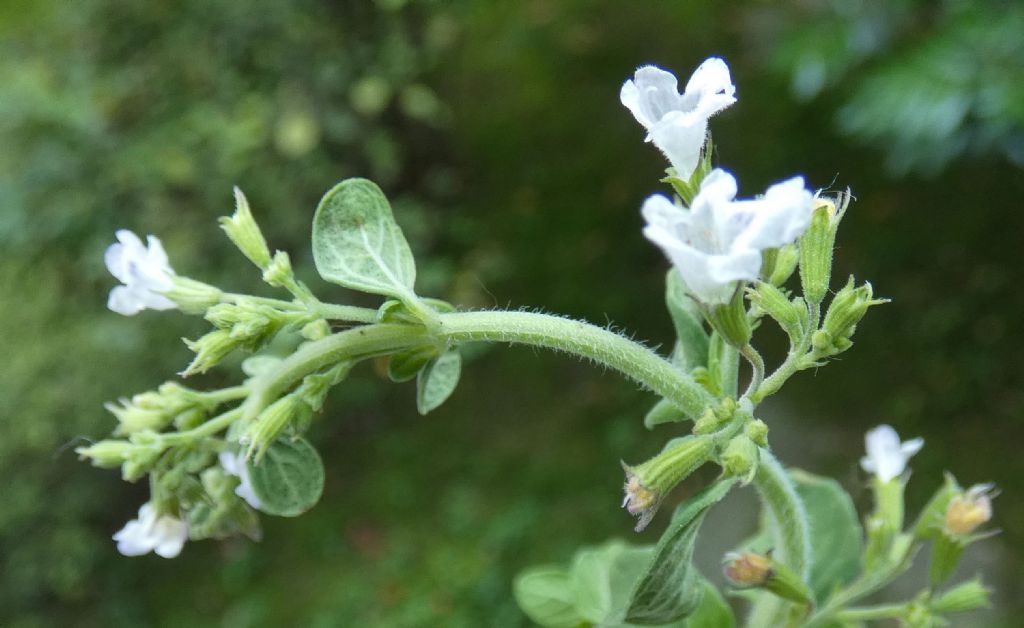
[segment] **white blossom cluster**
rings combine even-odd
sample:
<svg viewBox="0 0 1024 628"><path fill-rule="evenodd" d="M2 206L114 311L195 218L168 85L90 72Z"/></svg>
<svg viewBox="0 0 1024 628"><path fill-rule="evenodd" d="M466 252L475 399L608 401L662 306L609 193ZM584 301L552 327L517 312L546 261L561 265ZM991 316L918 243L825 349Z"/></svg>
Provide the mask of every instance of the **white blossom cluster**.
<svg viewBox="0 0 1024 628"><path fill-rule="evenodd" d="M814 198L801 177L794 177L770 187L762 197L751 200L736 200L737 183L731 173L717 168L705 176L689 207L684 207L662 195L652 195L643 204L642 212L647 224L643 234L662 249L680 274L693 297L707 306L727 303L738 287L738 282L757 280L760 271L763 251L794 242L809 226ZM653 66L642 66L620 91L620 99L647 131L647 141L653 142L667 157L679 179L690 181L707 146L708 119L737 101L728 66L721 58L709 58L695 71L680 95L674 74Z"/></svg>

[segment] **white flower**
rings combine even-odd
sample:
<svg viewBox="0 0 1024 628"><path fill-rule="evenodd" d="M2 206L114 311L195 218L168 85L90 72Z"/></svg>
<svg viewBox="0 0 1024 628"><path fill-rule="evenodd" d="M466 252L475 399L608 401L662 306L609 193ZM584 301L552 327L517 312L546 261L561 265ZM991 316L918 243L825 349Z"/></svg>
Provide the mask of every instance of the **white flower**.
<svg viewBox="0 0 1024 628"><path fill-rule="evenodd" d="M219 455L219 460L221 465L226 472L239 478L240 483L235 489L235 493L246 501L252 508L259 509L261 506L261 501L256 495L253 489L244 456L227 451L222 451Z"/></svg>
<svg viewBox="0 0 1024 628"><path fill-rule="evenodd" d="M728 303L736 289L736 281L757 279L761 267L763 250L788 244L801 235L809 225L812 211L813 196L799 176L771 186L763 197L752 200L734 200L738 187L733 176L724 170L714 169L703 181L690 209L679 207L663 195L653 195L646 200L642 208L642 213L647 223L643 234L662 249L679 272L691 293L700 302L711 305Z"/></svg>
<svg viewBox="0 0 1024 628"><path fill-rule="evenodd" d="M865 471L874 474L881 482L887 482L903 474L909 459L921 449L924 443L923 438L916 438L902 443L896 431L890 425L880 425L866 433L865 440L867 455L861 459L861 466Z"/></svg>
<svg viewBox="0 0 1024 628"><path fill-rule="evenodd" d="M148 246L144 246L139 237L131 231L122 229L115 232L119 242L108 246L104 256L105 264L112 275L124 284L111 290L108 300L108 308L115 312L125 315L133 315L145 309L165 310L177 308L176 304L161 293L165 292L172 288L174 274L160 240L154 236L147 236Z"/></svg>
<svg viewBox="0 0 1024 628"><path fill-rule="evenodd" d="M169 515L158 516L155 508L148 501L139 510L138 518L130 521L112 537L117 543L117 550L125 556L140 556L152 551L164 558L175 558L181 551L188 536L188 528L186 523Z"/></svg>
<svg viewBox="0 0 1024 628"><path fill-rule="evenodd" d="M697 167L706 137L708 118L737 102L728 66L722 59L712 57L703 62L692 75L683 93L678 93L677 79L673 74L654 66L643 66L636 70L634 79L625 81L620 91L620 100L648 132L646 141L652 141L667 157L680 178L688 180Z"/></svg>

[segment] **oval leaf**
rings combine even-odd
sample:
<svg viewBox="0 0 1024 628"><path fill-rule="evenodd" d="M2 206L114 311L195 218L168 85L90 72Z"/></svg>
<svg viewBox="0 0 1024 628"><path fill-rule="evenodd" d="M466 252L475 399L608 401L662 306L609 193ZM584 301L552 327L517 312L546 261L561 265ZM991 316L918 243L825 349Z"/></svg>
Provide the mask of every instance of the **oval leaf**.
<svg viewBox="0 0 1024 628"><path fill-rule="evenodd" d="M708 581L702 578L703 584L703 596L699 605L693 613L686 619L685 628L734 628L736 624L734 615L731 608L716 587Z"/></svg>
<svg viewBox="0 0 1024 628"><path fill-rule="evenodd" d="M666 399L661 399L653 405L644 418L644 425L649 429L661 424L666 423L680 422L688 418L686 414Z"/></svg>
<svg viewBox="0 0 1024 628"><path fill-rule="evenodd" d="M863 549L862 530L851 498L835 480L794 469L789 472L797 492L804 503L809 523L812 555L809 582L817 600L822 601L837 588L850 581L859 573Z"/></svg>
<svg viewBox="0 0 1024 628"><path fill-rule="evenodd" d="M266 514L289 517L297 516L313 507L319 500L323 491L325 475L321 458L315 449L303 438L279 438L270 445L260 462L254 465L251 460L246 463L254 492L261 502L260 510Z"/></svg>
<svg viewBox="0 0 1024 628"><path fill-rule="evenodd" d="M625 621L644 625L663 624L685 617L697 609L704 593L700 577L692 563L692 556L697 533L704 516L710 507L722 499L736 483L736 477L718 481L704 489L682 504L677 510L670 525L662 536L654 551L654 556L634 588L624 612Z"/></svg>
<svg viewBox="0 0 1024 628"><path fill-rule="evenodd" d="M542 626L564 628L577 626L585 620L575 610L575 596L570 584L569 574L565 569L554 566L538 566L526 570L517 576L513 584L514 597L521 610L533 621Z"/></svg>
<svg viewBox="0 0 1024 628"><path fill-rule="evenodd" d="M394 220L390 204L378 186L369 180L354 178L342 181L323 196L314 218L312 240L314 259L317 270L325 280L356 290L389 296L405 301L415 299L413 289L416 272L413 256L401 229Z"/></svg>
<svg viewBox="0 0 1024 628"><path fill-rule="evenodd" d="M442 404L453 393L460 379L462 362L461 357L457 349L451 349L430 362L420 371L417 380L417 407L420 414L425 415Z"/></svg>

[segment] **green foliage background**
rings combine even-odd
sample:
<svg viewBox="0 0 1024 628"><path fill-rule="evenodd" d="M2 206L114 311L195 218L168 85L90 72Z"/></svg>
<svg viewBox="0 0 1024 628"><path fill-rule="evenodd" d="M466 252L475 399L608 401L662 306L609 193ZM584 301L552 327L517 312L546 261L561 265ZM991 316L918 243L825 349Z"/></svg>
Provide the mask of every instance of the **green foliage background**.
<svg viewBox="0 0 1024 628"><path fill-rule="evenodd" d="M468 364L459 391L439 412L419 418L411 386L396 387L365 366L338 390L312 432L329 469L326 495L316 510L296 520L265 520L265 540L192 543L178 560L120 558L109 539L146 497L146 489L75 461L71 447L114 426L101 403L153 387L187 364L188 352L176 339L201 333L202 323L170 312L122 318L103 308L111 284L100 259L118 226L161 235L178 272L240 291L262 291L255 273L222 237L214 218L231 212L231 185L243 187L273 245L283 248L324 298L360 300L315 280L307 241L318 196L342 177L368 176L384 187L419 258L421 292L448 298L463 307L530 306L617 324L656 344L668 341L671 327L659 303L665 261L640 235L639 203L658 186L663 162L616 99L618 87L637 64L652 62L685 74L707 55L723 55L732 66L741 101L713 124L721 162L738 173L744 195L798 172L820 187L851 187L859 198L841 229L836 277L855 271L894 303L873 313L858 332L856 348L827 369L803 375L767 408L779 457L840 479L862 507L866 496L856 465L865 428L885 421L928 442L914 463L909 499L920 506L948 468L965 483L994 480L1003 488L994 523L1005 533L980 547L975 562L1002 592L989 624L1024 610L1012 595L1022 564L1022 359L1015 340L1024 302L1019 286L1024 187L1024 8L1009 2L802 3L785 9L770 3L468 2L195 1L141 3L84 0L0 3L0 343L0 626L226 625L519 626L525 622L510 598L510 578L527 563L566 559L577 545L632 535L629 518L617 508L621 460L642 461L669 436L640 426L650 397L588 366L522 349L487 351ZM232 373L222 368L201 383L222 385ZM768 335L763 342L781 352L781 339Z"/></svg>

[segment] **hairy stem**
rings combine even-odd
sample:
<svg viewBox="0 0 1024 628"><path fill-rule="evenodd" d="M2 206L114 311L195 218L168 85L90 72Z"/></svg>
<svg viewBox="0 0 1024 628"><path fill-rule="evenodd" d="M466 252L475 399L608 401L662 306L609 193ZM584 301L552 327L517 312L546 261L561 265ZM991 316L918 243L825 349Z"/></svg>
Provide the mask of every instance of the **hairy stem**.
<svg viewBox="0 0 1024 628"><path fill-rule="evenodd" d="M789 567L806 582L809 572L811 554L809 528L806 511L784 467L767 449L761 449L760 462L754 481L763 508L768 512L774 538L775 551L774 558ZM777 626L788 604L774 596L762 595L758 603L752 608L748 622L748 626Z"/></svg>
<svg viewBox="0 0 1024 628"><path fill-rule="evenodd" d="M342 360L358 360L424 345L444 346L473 341L503 342L548 348L591 360L619 372L672 402L691 416L698 416L712 401L710 395L691 378L649 348L606 329L578 321L537 313L497 311L438 314L436 327L429 329L416 325L384 324L367 325L338 333L307 345L288 358L270 375L257 383L246 405L246 418L252 418L265 405L281 394L305 375Z"/></svg>

